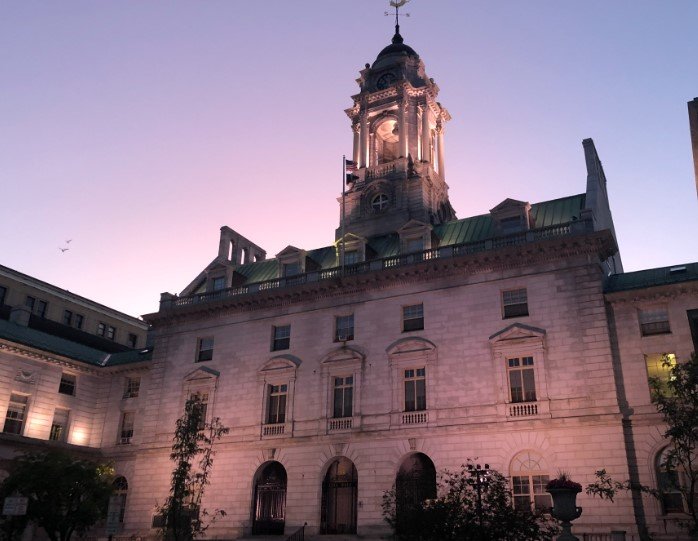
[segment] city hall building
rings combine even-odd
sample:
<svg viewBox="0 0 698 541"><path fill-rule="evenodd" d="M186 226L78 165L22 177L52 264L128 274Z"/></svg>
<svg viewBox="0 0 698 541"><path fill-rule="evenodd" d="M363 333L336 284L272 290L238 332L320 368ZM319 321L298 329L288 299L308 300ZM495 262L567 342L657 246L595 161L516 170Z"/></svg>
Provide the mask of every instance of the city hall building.
<svg viewBox="0 0 698 541"><path fill-rule="evenodd" d="M586 170L579 171L580 192L556 200L532 202L503 198L481 215L457 219L448 194L444 125L451 120L419 55L403 41L398 28L391 42L359 73L359 92L347 110L355 169L339 202L339 221L331 247L289 247L269 258L264 249L226 225L211 263L179 294L162 294L159 312L143 316L150 327L150 343L107 355L49 340L45 331L23 326L19 317L0 323L0 415L6 414L0 449L3 460L29 448L63 447L115 461L121 509L118 536L157 536L157 507L167 497L172 466L169 456L174 426L188 397L195 394L205 401L207 418L219 417L230 430L217 444L211 483L204 495L202 507L227 511L206 533L210 539L290 532L307 522L307 533L379 536L389 532L380 510L384 492L395 486L401 499L434 496L438 471L459 469L469 457L509 477L515 505L526 508L551 506L544 484L562 470L586 485L602 467L616 480L631 480L662 489L661 499L622 492L612 504L580 494L578 502L585 510L574 526L577 534L625 531L629 540L648 530L658 539L678 539L685 503L663 479L681 474L661 471L664 427L650 399L648 376L666 374L661 361L666 354L677 362L687 359L698 343L698 263L623 274L601 161L591 138L582 141Z"/></svg>

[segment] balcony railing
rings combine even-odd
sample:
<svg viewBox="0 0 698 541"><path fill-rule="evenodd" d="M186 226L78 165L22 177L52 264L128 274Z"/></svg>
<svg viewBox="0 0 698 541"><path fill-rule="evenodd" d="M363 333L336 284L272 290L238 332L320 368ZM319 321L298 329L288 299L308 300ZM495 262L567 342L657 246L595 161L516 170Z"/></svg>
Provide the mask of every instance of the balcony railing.
<svg viewBox="0 0 698 541"><path fill-rule="evenodd" d="M313 283L345 276L351 276L410 265L425 261L440 260L489 251L511 246L515 246L546 239L567 236L576 232L591 232L591 221L578 220L576 221L479 241L435 248L419 252L404 254L338 267L314 271L288 277L282 277L232 288L180 297L173 295L164 295L160 305L161 311L175 307L201 304L242 295Z"/></svg>
<svg viewBox="0 0 698 541"><path fill-rule="evenodd" d="M537 403L533 402L525 403L511 404L509 407L509 417L522 417L533 416L538 415L538 407Z"/></svg>
<svg viewBox="0 0 698 541"><path fill-rule="evenodd" d="M352 428L353 421L352 417L347 417L343 418L338 418L328 419L328 431L333 432L333 431L348 430Z"/></svg>
<svg viewBox="0 0 698 541"><path fill-rule="evenodd" d="M402 414L402 425L416 425L423 424L427 423L428 419L428 415L426 411L420 411L416 412L407 412Z"/></svg>
<svg viewBox="0 0 698 541"><path fill-rule="evenodd" d="M285 423L279 423L277 424L267 424L263 425L262 430L262 436L276 436L283 435L285 431Z"/></svg>

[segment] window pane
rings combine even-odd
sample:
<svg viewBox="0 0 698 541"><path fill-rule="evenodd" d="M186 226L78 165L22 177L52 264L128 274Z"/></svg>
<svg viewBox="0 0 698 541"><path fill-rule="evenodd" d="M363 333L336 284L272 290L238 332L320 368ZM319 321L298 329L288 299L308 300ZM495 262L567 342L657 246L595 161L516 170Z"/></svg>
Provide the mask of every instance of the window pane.
<svg viewBox="0 0 698 541"><path fill-rule="evenodd" d="M523 390L520 371L511 371L509 374L510 383L511 401L514 402L523 402L524 400Z"/></svg>
<svg viewBox="0 0 698 541"><path fill-rule="evenodd" d="M334 404L333 417L338 418L343 417L343 388L336 388L334 392Z"/></svg>
<svg viewBox="0 0 698 541"><path fill-rule="evenodd" d="M536 401L535 381L534 377L534 373L533 369L528 369L526 370L522 370L523 383L524 391L524 397L526 401Z"/></svg>
<svg viewBox="0 0 698 541"><path fill-rule="evenodd" d="M405 411L415 411L415 405L416 407L415 398L415 381L405 381Z"/></svg>
<svg viewBox="0 0 698 541"><path fill-rule="evenodd" d="M426 393L425 380L421 379L416 381L416 410L426 410Z"/></svg>

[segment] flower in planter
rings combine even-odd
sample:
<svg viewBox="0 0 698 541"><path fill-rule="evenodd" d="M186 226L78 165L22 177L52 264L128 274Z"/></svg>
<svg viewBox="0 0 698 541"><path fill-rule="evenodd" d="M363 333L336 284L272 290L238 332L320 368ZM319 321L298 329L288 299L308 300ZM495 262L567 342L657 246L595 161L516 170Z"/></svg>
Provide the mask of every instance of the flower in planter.
<svg viewBox="0 0 698 541"><path fill-rule="evenodd" d="M546 486L546 490L553 489L567 489L574 490L581 493L582 488L581 484L578 483L571 480L569 475L565 472L558 473L558 477L549 481Z"/></svg>

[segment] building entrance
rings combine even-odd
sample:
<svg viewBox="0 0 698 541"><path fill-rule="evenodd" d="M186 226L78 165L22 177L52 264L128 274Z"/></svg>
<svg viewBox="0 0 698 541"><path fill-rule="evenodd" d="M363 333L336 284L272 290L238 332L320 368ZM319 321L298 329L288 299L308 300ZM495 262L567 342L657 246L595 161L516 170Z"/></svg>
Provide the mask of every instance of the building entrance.
<svg viewBox="0 0 698 541"><path fill-rule="evenodd" d="M283 466L278 462L271 462L262 466L255 476L254 510L252 533L256 535L280 535L284 533L285 519L285 511L287 480L287 475Z"/></svg>
<svg viewBox="0 0 698 541"><path fill-rule="evenodd" d="M357 471L352 461L342 456L331 464L324 479L322 490L321 521L321 534L356 534L357 510L358 478Z"/></svg>

